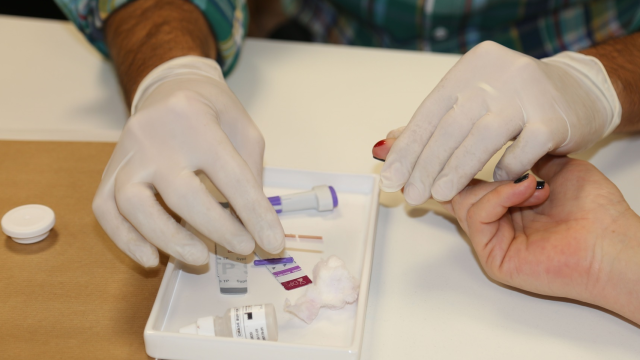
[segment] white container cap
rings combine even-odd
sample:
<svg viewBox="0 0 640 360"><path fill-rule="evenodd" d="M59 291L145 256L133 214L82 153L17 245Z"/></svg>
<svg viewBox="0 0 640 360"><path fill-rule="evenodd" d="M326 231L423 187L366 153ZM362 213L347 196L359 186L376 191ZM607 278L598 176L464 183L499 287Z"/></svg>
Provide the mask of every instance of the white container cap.
<svg viewBox="0 0 640 360"><path fill-rule="evenodd" d="M53 227L55 223L55 213L48 207L43 205L31 204L17 207L11 210L4 215L1 221L2 230L6 235L11 237L15 241L22 244L31 244L42 240L47 237L50 231Z"/></svg>

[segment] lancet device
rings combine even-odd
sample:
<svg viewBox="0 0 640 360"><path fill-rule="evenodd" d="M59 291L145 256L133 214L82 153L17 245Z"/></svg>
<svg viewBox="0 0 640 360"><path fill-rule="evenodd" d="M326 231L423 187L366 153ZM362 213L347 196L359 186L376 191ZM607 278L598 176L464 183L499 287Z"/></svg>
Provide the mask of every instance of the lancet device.
<svg viewBox="0 0 640 360"><path fill-rule="evenodd" d="M336 192L333 186L323 185L313 187L310 191L279 196L268 197L270 202L278 214L285 212L304 210L330 211L338 206L338 200Z"/></svg>

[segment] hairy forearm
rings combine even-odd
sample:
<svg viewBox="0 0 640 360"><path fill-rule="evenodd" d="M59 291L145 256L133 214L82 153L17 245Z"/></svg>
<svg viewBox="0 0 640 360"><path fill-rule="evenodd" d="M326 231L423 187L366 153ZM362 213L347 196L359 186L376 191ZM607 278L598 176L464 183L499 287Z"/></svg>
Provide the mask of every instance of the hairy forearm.
<svg viewBox="0 0 640 360"><path fill-rule="evenodd" d="M287 17L282 8L281 0L248 0L247 2L250 14L250 21L248 31L248 36L257 37L267 37L279 26L286 22Z"/></svg>
<svg viewBox="0 0 640 360"><path fill-rule="evenodd" d="M142 80L152 69L169 60L180 56L195 55L216 59L216 45L214 36L208 24L200 10L186 0L138 0L123 7L108 17L105 26L105 39L118 74L125 96L128 105L130 106L137 87Z"/></svg>
<svg viewBox="0 0 640 360"><path fill-rule="evenodd" d="M622 117L621 122L616 130L617 132L634 131L640 131L640 67L637 65L640 58L640 32L623 37L611 40L580 52L598 58L604 66L611 80L620 101L622 108Z"/></svg>

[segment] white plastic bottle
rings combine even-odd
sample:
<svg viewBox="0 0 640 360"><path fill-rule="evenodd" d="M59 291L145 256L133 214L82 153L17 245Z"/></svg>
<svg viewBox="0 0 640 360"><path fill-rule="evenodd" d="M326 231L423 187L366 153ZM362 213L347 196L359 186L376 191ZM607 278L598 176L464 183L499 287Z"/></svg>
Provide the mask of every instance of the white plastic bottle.
<svg viewBox="0 0 640 360"><path fill-rule="evenodd" d="M278 341L278 328L275 307L271 304L265 304L263 305L251 305L231 308L226 311L223 316L217 317L211 316L199 318L196 323L185 326L179 330L180 333L213 336L240 338L265 341Z"/></svg>

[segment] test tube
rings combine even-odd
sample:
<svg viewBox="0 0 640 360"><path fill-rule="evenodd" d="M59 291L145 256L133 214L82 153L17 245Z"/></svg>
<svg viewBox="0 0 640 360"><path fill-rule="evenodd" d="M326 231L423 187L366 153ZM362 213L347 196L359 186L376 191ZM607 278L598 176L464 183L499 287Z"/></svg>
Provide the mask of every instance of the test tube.
<svg viewBox="0 0 640 360"><path fill-rule="evenodd" d="M314 209L318 211L329 211L338 206L338 200L336 192L333 186L323 185L313 187L310 191L279 196L268 197L270 202L275 209L277 213L281 213L285 212Z"/></svg>

